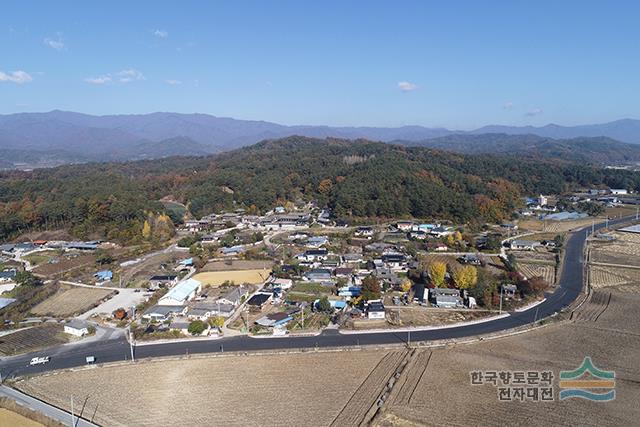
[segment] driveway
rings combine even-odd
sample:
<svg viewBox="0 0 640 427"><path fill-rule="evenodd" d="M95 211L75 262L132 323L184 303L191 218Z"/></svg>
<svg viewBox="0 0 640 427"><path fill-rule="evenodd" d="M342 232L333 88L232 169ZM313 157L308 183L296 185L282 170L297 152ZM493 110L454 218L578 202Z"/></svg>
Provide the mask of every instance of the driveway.
<svg viewBox="0 0 640 427"><path fill-rule="evenodd" d="M141 303L146 299L146 292L142 290L130 288L122 288L117 290L119 293L107 301L79 316L80 319L87 319L96 314L105 314L110 315L119 308L128 309Z"/></svg>

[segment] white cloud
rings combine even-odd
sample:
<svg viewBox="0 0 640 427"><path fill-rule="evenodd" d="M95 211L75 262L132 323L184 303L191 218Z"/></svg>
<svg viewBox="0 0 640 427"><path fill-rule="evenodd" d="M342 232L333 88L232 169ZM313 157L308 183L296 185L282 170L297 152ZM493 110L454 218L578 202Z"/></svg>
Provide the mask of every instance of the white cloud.
<svg viewBox="0 0 640 427"><path fill-rule="evenodd" d="M140 71L133 69L127 69L121 71L117 73L118 80L122 83L127 83L138 80L145 80L144 75Z"/></svg>
<svg viewBox="0 0 640 427"><path fill-rule="evenodd" d="M43 40L43 43L47 46L53 49L60 51L65 49L65 45L63 41L60 33L58 33L56 39L50 38L48 37Z"/></svg>
<svg viewBox="0 0 640 427"><path fill-rule="evenodd" d="M22 84L27 83L32 81L34 79L26 72L21 70L17 70L9 73L8 74L4 72L0 71L0 82L9 82L18 84Z"/></svg>
<svg viewBox="0 0 640 427"><path fill-rule="evenodd" d="M168 36L168 32L165 30L157 29L153 31L153 35L160 38L167 38Z"/></svg>
<svg viewBox="0 0 640 427"><path fill-rule="evenodd" d="M110 75L102 75L104 76L92 77L88 77L83 80L86 82L91 84L100 85L101 85L112 82L112 79Z"/></svg>
<svg viewBox="0 0 640 427"><path fill-rule="evenodd" d="M513 102L510 102L510 101L503 104L503 109L508 110L510 110L514 108L514 106Z"/></svg>
<svg viewBox="0 0 640 427"><path fill-rule="evenodd" d="M419 88L416 84L405 81L400 81L397 85L400 90L404 92L414 91L415 90Z"/></svg>
<svg viewBox="0 0 640 427"><path fill-rule="evenodd" d="M173 79L167 79L169 80L165 80L165 84L166 83L170 85L181 85L182 83L182 81Z"/></svg>
<svg viewBox="0 0 640 427"><path fill-rule="evenodd" d="M526 113L526 116L532 117L535 116L542 114L543 114L543 110L540 108L534 108Z"/></svg>

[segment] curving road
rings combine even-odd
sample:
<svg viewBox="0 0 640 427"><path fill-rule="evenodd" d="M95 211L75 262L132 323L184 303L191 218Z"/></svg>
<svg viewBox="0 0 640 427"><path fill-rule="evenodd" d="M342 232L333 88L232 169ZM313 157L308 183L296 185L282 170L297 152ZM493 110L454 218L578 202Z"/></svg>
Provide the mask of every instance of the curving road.
<svg viewBox="0 0 640 427"><path fill-rule="evenodd" d="M317 336L289 336L273 338L254 338L246 336L225 337L217 340L187 341L138 346L134 349L136 359L172 356L198 353L237 352L301 348L355 346L353 345L367 345L401 344L407 341L408 336L407 332L378 332L344 335L335 330L327 330ZM558 287L554 293L548 295L545 301L525 311L511 313L509 316L486 322L456 327L411 332L411 341L426 341L466 337L497 332L523 326L558 312L572 303L580 294L583 284L583 251L587 232L582 229L570 235L565 244L565 260ZM53 370L70 368L85 365L85 356L94 355L98 363L130 360L130 347L125 338L121 336L110 340L91 343L62 346L52 350L10 358L0 362L0 373L3 378L32 374ZM29 366L29 361L34 355L51 355L51 360L48 364L39 366ZM632 217L610 221L609 225L629 221ZM604 223L595 226L596 230L604 227Z"/></svg>

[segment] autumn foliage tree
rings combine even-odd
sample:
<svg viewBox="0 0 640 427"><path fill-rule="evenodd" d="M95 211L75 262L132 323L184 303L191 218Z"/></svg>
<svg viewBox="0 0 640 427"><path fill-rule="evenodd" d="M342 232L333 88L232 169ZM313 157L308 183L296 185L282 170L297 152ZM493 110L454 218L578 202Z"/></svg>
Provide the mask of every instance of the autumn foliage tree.
<svg viewBox="0 0 640 427"><path fill-rule="evenodd" d="M446 263L437 261L430 264L429 269L429 275L434 286L439 288L445 286L445 279L446 275L447 267Z"/></svg>
<svg viewBox="0 0 640 427"><path fill-rule="evenodd" d="M453 278L456 284L459 289L470 289L476 286L478 280L478 276L476 267L469 265L454 269L453 274Z"/></svg>
<svg viewBox="0 0 640 427"><path fill-rule="evenodd" d="M519 284L519 286L523 291L526 294L537 296L542 296L549 286L549 284L545 281L543 277L539 276L529 278L528 280L522 280Z"/></svg>
<svg viewBox="0 0 640 427"><path fill-rule="evenodd" d="M379 299L381 295L381 287L379 281L375 276L369 276L362 280L362 285L361 294L364 300L372 300Z"/></svg>

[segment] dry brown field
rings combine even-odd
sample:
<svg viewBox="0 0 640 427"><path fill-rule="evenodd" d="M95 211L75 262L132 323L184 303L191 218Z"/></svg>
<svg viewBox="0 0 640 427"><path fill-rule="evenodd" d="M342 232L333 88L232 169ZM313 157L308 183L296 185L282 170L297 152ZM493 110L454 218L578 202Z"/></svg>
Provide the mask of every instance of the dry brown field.
<svg viewBox="0 0 640 427"><path fill-rule="evenodd" d="M640 234L620 232L614 232L615 240L611 242L593 242L591 245L591 254L590 261L631 266L636 266L640 267Z"/></svg>
<svg viewBox="0 0 640 427"><path fill-rule="evenodd" d="M518 269L528 278L540 276L549 284L553 286L555 282L555 267L551 265L528 263L522 261L518 263Z"/></svg>
<svg viewBox="0 0 640 427"><path fill-rule="evenodd" d="M4 408L0 408L0 426L23 427L44 427L44 425L40 423L33 421L28 418Z"/></svg>
<svg viewBox="0 0 640 427"><path fill-rule="evenodd" d="M230 356L149 362L108 366L41 376L17 383L17 388L69 411L69 393L73 390L75 401L84 402L83 415L101 425L116 426L209 426L214 425L237 426L269 426L330 425L337 419L337 425L349 425L350 420L359 421L370 408L386 382L394 372L404 352L371 351L323 352L253 356Z"/></svg>
<svg viewBox="0 0 640 427"><path fill-rule="evenodd" d="M268 278L271 271L270 269L254 269L252 270L222 271L212 271L199 273L193 276L194 279L200 281L205 285L218 286L228 281L238 285L245 283L253 284L262 283Z"/></svg>
<svg viewBox="0 0 640 427"><path fill-rule="evenodd" d="M64 256L59 258L59 262L54 264L45 263L41 264L34 268L33 272L37 274L49 277L77 271L89 266L94 267L95 265L95 255L91 254L86 254L84 255L80 255L73 257Z"/></svg>
<svg viewBox="0 0 640 427"><path fill-rule="evenodd" d="M0 337L0 355L7 356L35 351L48 347L66 343L70 340L70 335L64 333L62 324L45 324L43 325L20 330Z"/></svg>
<svg viewBox="0 0 640 427"><path fill-rule="evenodd" d="M403 425L457 426L473 424L482 426L503 425L552 425L611 426L636 425L640 410L637 403L640 398L640 366L637 362L640 346L638 331L640 320L636 307L640 304L640 295L627 295L612 292L610 300L607 294L587 303L582 310L588 314L568 323L557 323L524 334L444 349L418 350L413 356L392 391L384 410L376 419L374 425L380 426ZM616 400L605 403L593 402L580 399L558 400L558 386L557 377L554 384L556 400L552 402L499 402L494 385L470 385L470 372L475 370L510 371L551 370L558 376L560 370L572 370L579 366L585 356L590 356L597 367L607 370L614 370L616 374Z"/></svg>
<svg viewBox="0 0 640 427"><path fill-rule="evenodd" d="M62 286L59 291L49 298L34 307L31 312L37 315L49 315L59 317L65 317L84 312L96 305L102 300L114 292L114 291L106 289L68 286Z"/></svg>
<svg viewBox="0 0 640 427"><path fill-rule="evenodd" d="M542 263L546 263L551 265L555 265L556 254L545 250L538 251L512 251L511 253L515 256L517 260L521 262Z"/></svg>
<svg viewBox="0 0 640 427"><path fill-rule="evenodd" d="M419 307L411 307L393 308L393 306L387 306L387 318L391 324L386 327L429 326L439 326L464 322L495 315L495 313L485 311L465 310L453 310Z"/></svg>
<svg viewBox="0 0 640 427"><path fill-rule="evenodd" d="M581 228L592 224L593 220L592 218L584 218L586 219L562 221L544 221L537 219L529 219L523 220L518 223L519 229L522 231L532 231L548 233L559 233L566 232Z"/></svg>
<svg viewBox="0 0 640 427"><path fill-rule="evenodd" d="M226 271L249 270L256 270L261 269L271 270L273 263L272 261L256 260L226 260L224 261L212 261L207 263L201 270L203 272Z"/></svg>

